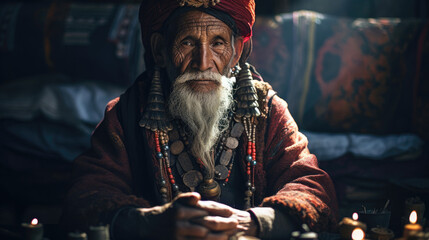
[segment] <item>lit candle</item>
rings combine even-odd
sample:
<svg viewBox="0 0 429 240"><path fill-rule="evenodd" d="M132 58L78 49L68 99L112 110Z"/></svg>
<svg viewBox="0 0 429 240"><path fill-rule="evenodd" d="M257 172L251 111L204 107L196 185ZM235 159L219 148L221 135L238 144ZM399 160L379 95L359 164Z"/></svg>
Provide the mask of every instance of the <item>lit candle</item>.
<svg viewBox="0 0 429 240"><path fill-rule="evenodd" d="M357 213L353 213L352 217L353 219L347 217L343 218L341 222L339 224L339 230L340 234L343 239L352 239L352 234L355 229L359 228L363 231L366 231L367 228L365 223L358 221L358 215Z"/></svg>
<svg viewBox="0 0 429 240"><path fill-rule="evenodd" d="M418 224L416 224L417 220L417 213L416 211L412 211L409 218L410 223L405 225L403 234L403 238L407 239L410 235L411 232L417 232L422 231L422 226Z"/></svg>
<svg viewBox="0 0 429 240"><path fill-rule="evenodd" d="M37 218L35 218L30 222L32 223L22 223L21 226L23 230L23 238L26 240L42 240L43 236L43 225L39 223Z"/></svg>
<svg viewBox="0 0 429 240"><path fill-rule="evenodd" d="M365 232L360 228L355 228L357 229L354 229L351 235L352 240L363 240L365 236Z"/></svg>
<svg viewBox="0 0 429 240"><path fill-rule="evenodd" d="M425 205L425 204L420 198L416 197L412 197L405 200L405 204L404 213L407 218L412 211L416 211L417 214L419 218L417 223L421 223L419 222L424 219ZM404 219L407 220L409 219Z"/></svg>

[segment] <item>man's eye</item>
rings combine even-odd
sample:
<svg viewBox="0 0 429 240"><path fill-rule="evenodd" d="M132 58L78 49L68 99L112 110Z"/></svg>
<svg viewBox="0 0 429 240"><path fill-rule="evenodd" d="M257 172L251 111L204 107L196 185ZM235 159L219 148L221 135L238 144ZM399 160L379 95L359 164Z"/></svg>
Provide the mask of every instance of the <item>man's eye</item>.
<svg viewBox="0 0 429 240"><path fill-rule="evenodd" d="M184 40L184 42L183 40L181 44L184 46L192 46L193 45L191 41L187 40Z"/></svg>
<svg viewBox="0 0 429 240"><path fill-rule="evenodd" d="M219 46L225 45L224 44L224 42L220 41L215 41L217 42L214 42L213 46L216 46L214 47Z"/></svg>

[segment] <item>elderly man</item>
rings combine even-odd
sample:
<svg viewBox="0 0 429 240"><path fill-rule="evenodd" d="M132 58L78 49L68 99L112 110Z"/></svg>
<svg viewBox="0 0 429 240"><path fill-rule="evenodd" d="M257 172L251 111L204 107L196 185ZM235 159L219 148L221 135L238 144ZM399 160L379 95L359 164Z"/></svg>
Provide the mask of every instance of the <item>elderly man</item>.
<svg viewBox="0 0 429 240"><path fill-rule="evenodd" d="M304 222L316 231L329 230L336 222L336 202L334 188L328 175L318 167L317 158L307 150L307 139L299 131L287 108L286 102L279 98L246 61L251 49L252 26L255 18L253 0L149 0L143 2L140 9L140 18L147 69L123 95L108 104L104 118L92 135L92 149L75 160L75 180L67 198L64 219L72 230L102 223L109 224L113 239L226 239L238 233L263 238L285 238Z"/></svg>

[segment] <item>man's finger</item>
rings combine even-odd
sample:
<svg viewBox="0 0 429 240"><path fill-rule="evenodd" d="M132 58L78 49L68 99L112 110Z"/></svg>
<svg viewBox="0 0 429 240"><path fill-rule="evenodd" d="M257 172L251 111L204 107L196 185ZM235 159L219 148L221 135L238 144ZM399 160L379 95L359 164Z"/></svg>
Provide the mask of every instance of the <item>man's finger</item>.
<svg viewBox="0 0 429 240"><path fill-rule="evenodd" d="M224 217L229 217L233 214L233 210L232 208L228 206L217 202L211 201L199 201L196 206L201 209L206 211L211 215L219 216Z"/></svg>
<svg viewBox="0 0 429 240"><path fill-rule="evenodd" d="M238 223L237 219L232 218L228 218L217 216L206 216L202 218L194 219L190 220L192 223L196 223L201 225L213 231L221 232L233 230L237 229Z"/></svg>
<svg viewBox="0 0 429 240"><path fill-rule="evenodd" d="M209 232L209 231L206 227L200 226L202 225L193 224L187 221L178 221L176 225L176 236L180 236L190 238L190 237L199 238L203 238L207 236Z"/></svg>
<svg viewBox="0 0 429 240"><path fill-rule="evenodd" d="M204 210L197 208L184 206L178 205L176 211L175 216L177 220L186 220L194 218L200 218L208 215L208 212Z"/></svg>
<svg viewBox="0 0 429 240"><path fill-rule="evenodd" d="M175 200L175 202L179 203L184 205L195 206L201 198L200 194L196 192L185 192L187 193L182 193L177 196Z"/></svg>

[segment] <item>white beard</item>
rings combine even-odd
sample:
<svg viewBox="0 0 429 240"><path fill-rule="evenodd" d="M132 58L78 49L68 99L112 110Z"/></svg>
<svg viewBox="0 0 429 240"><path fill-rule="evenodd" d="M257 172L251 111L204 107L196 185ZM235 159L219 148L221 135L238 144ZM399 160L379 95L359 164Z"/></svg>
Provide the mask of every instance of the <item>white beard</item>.
<svg viewBox="0 0 429 240"><path fill-rule="evenodd" d="M208 177L213 177L214 173L214 160L212 154L212 149L219 137L228 127L228 111L231 109L233 101L233 86L235 82L235 78L228 78L219 74L214 74L208 71L200 73L185 73L179 76L173 84L173 89L168 101L169 111L174 118L179 118L186 124L190 131L190 151L195 157L200 158L207 170ZM212 79L217 81L220 85L213 91L204 93L193 91L185 81L194 79Z"/></svg>

